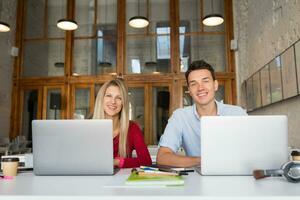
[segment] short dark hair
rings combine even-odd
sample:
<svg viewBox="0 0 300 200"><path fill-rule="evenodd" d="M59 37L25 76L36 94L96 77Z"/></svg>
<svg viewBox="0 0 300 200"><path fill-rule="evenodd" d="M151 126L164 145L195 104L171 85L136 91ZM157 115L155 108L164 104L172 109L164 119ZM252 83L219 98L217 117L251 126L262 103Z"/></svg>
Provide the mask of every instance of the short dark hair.
<svg viewBox="0 0 300 200"><path fill-rule="evenodd" d="M189 66L187 72L186 70L185 75L187 83L188 85L188 77L189 75L192 71L205 69L209 71L210 71L210 72L212 76L213 80L216 80L215 76L215 72L212 66L203 60L196 60L198 61L193 61Z"/></svg>

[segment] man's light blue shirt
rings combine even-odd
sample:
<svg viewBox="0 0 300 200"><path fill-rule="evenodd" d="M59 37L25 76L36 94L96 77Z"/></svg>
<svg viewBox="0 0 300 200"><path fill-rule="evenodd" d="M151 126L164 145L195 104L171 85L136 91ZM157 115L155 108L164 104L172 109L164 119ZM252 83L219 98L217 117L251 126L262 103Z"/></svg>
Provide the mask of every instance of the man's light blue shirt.
<svg viewBox="0 0 300 200"><path fill-rule="evenodd" d="M177 152L181 146L183 147L187 156L201 156L200 139L200 121L201 119L198 114L196 109L196 105L194 104L184 108L180 108L174 111L172 115L169 119L163 135L162 135L160 139L159 146L166 147L170 148L172 151ZM231 105L225 104L215 101L217 106L217 115L222 116L230 116L247 115L245 110L238 106Z"/></svg>

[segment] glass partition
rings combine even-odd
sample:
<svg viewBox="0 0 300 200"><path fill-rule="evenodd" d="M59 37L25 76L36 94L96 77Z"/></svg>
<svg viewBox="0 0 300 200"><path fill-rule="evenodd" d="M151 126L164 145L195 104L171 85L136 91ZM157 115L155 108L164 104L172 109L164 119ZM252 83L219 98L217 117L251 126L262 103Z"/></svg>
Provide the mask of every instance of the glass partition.
<svg viewBox="0 0 300 200"><path fill-rule="evenodd" d="M263 106L267 105L271 103L271 99L270 86L270 80L269 65L267 65L260 71L261 83L261 90L262 102L262 106Z"/></svg>
<svg viewBox="0 0 300 200"><path fill-rule="evenodd" d="M25 38L64 38L65 32L57 28L56 24L58 20L63 19L61 18L66 18L67 0L26 0L26 12L25 20L26 18L25 28Z"/></svg>
<svg viewBox="0 0 300 200"><path fill-rule="evenodd" d="M47 16L48 14L47 20L48 18L47 25L47 29L48 37L51 38L61 38L65 37L65 31L62 30L57 27L57 21L61 19L66 18L67 12L66 14L67 4L67 0L47 0L48 5L47 10ZM39 2L35 0L34 3Z"/></svg>
<svg viewBox="0 0 300 200"><path fill-rule="evenodd" d="M96 73L96 51L91 51L92 49L96 49L96 40L94 39L79 39L74 41L73 63L73 75L91 75ZM87 49L91 49L88 52Z"/></svg>
<svg viewBox="0 0 300 200"><path fill-rule="evenodd" d="M160 38L161 36L155 37L147 37L127 38L127 73L135 73L139 74L154 73L168 73L170 70L170 47L169 38Z"/></svg>
<svg viewBox="0 0 300 200"><path fill-rule="evenodd" d="M28 141L32 141L32 120L38 119L38 90L32 89L34 90L26 90L24 91L23 104L22 120L22 124L21 135L25 136L25 137Z"/></svg>
<svg viewBox="0 0 300 200"><path fill-rule="evenodd" d="M198 32L200 31L202 26L201 17L201 4L200 0L190 0L188 1L184 0L180 0L179 3L179 8L180 22L180 26L183 26L183 24L186 28L185 32ZM188 13L187 11L188 9Z"/></svg>
<svg viewBox="0 0 300 200"><path fill-rule="evenodd" d="M258 72L253 75L253 103L254 103L253 106L254 108L258 108L261 107L262 104L261 99L261 90L260 73Z"/></svg>
<svg viewBox="0 0 300 200"><path fill-rule="evenodd" d="M78 119L84 119L89 115L90 109L90 89L88 88L76 88L75 91L75 108L73 116L73 118Z"/></svg>
<svg viewBox="0 0 300 200"><path fill-rule="evenodd" d="M292 97L298 94L297 87L297 79L295 61L294 47L293 46L288 49L281 55L282 61L282 83L283 97L284 99Z"/></svg>
<svg viewBox="0 0 300 200"><path fill-rule="evenodd" d="M44 77L53 76L64 76L65 58L65 54L64 40L50 40L46 41L42 40L37 41L26 41L24 44L24 55L23 68L22 73L23 77L35 77L40 76Z"/></svg>
<svg viewBox="0 0 300 200"><path fill-rule="evenodd" d="M298 94L300 94L300 39L295 45L295 52L296 66L297 76L298 90Z"/></svg>
<svg viewBox="0 0 300 200"><path fill-rule="evenodd" d="M281 60L280 56L277 56L270 64L270 74L271 92L271 102L273 103L282 100L283 96L282 91L282 85L281 68Z"/></svg>
<svg viewBox="0 0 300 200"><path fill-rule="evenodd" d="M61 112L62 108L61 97L61 90L59 89L48 89L47 92L47 102L46 119L61 119Z"/></svg>
<svg viewBox="0 0 300 200"><path fill-rule="evenodd" d="M246 96L247 110L250 111L254 109L254 101L253 86L253 79L252 77L248 79L247 78L246 85Z"/></svg>
<svg viewBox="0 0 300 200"><path fill-rule="evenodd" d="M152 90L152 99L153 104L152 109L153 109L152 113L153 113L152 119L153 123L153 138L154 144L158 144L160 138L163 133L168 121L169 116L170 96L169 88L167 87L153 87Z"/></svg>
<svg viewBox="0 0 300 200"><path fill-rule="evenodd" d="M144 134L145 126L145 122L144 118L145 112L144 107L144 88L130 88L128 89L129 101L129 119L134 121L138 123Z"/></svg>
<svg viewBox="0 0 300 200"><path fill-rule="evenodd" d="M95 1L93 0L76 0L75 6L76 5L75 11L76 15L75 19L78 24L78 28L75 32L74 30L75 37L82 36L92 36L94 31L93 31L95 15L95 4L94 6Z"/></svg>
<svg viewBox="0 0 300 200"><path fill-rule="evenodd" d="M184 34L180 34L179 42L180 48L181 68L181 72L185 72L192 61L204 59L207 62L218 72L225 72L226 68L225 45L225 39L223 35L198 35L188 36ZM184 32L185 28L182 27L181 31Z"/></svg>

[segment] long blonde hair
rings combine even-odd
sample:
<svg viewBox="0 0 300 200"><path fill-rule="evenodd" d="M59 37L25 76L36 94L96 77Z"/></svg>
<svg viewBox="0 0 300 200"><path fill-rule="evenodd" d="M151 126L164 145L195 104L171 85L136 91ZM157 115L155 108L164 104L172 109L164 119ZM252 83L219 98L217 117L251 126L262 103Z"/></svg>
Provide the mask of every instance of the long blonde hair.
<svg viewBox="0 0 300 200"><path fill-rule="evenodd" d="M122 108L119 114L120 125L119 142L119 156L123 157L127 157L127 141L129 125L129 108L128 91L126 86L123 80L119 78L117 78L112 80L105 83L100 89L98 93L96 98L94 111L93 115L93 119L105 119L105 115L103 101L107 88L111 86L115 86L119 88L120 90L121 97L122 101Z"/></svg>

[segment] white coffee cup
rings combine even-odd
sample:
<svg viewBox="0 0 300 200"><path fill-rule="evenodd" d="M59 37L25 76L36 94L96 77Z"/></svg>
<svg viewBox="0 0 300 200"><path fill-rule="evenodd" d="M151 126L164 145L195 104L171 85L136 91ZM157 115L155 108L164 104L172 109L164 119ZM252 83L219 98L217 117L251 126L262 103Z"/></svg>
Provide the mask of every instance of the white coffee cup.
<svg viewBox="0 0 300 200"><path fill-rule="evenodd" d="M1 159L1 163L3 174L3 175L8 177L12 176L16 176L17 175L19 160L19 158L15 157L9 157L7 158L3 158Z"/></svg>

